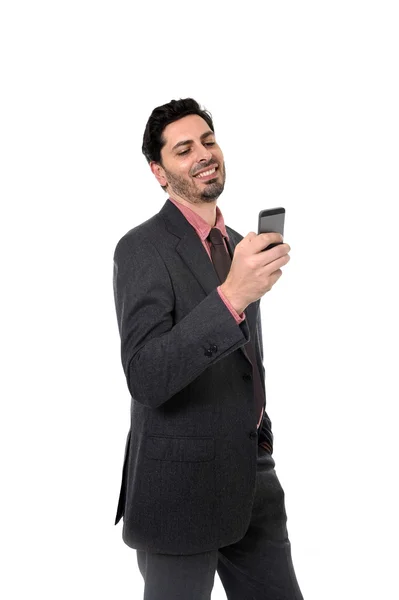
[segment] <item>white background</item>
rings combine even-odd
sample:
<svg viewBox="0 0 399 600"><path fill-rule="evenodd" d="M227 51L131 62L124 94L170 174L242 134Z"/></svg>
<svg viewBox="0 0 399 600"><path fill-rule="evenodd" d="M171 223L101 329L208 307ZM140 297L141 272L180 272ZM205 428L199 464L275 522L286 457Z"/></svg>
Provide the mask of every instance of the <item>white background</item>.
<svg viewBox="0 0 399 600"><path fill-rule="evenodd" d="M243 235L256 230L259 210L277 206L286 207L285 241L291 245L291 260L278 283L261 301L268 409L274 429L276 471L285 490L289 529L295 569L305 600L399 599L397 572L398 517L396 420L398 339L397 306L398 105L398 21L395 2L197 2L13 1L3 2L0 17L1 87L1 227L2 291L1 494L2 594L3 598L79 599L142 598L143 585L134 552L121 541L122 522L114 526L125 441L129 426L130 398L122 369L112 286L113 250L122 234L159 211L167 197L153 176L140 149L145 125L152 109L173 99L193 97L213 115L217 138L226 158L227 186L218 202L226 223ZM226 598L217 575L211 600Z"/></svg>

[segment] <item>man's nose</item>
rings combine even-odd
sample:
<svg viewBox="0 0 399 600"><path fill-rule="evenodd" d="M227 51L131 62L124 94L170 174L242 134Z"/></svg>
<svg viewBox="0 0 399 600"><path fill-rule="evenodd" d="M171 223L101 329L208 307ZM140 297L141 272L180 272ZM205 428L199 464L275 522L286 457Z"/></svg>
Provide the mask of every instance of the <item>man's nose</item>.
<svg viewBox="0 0 399 600"><path fill-rule="evenodd" d="M203 161L203 162L207 162L211 160L212 156L212 152L207 148L201 145L201 146L197 148L197 158L198 162Z"/></svg>

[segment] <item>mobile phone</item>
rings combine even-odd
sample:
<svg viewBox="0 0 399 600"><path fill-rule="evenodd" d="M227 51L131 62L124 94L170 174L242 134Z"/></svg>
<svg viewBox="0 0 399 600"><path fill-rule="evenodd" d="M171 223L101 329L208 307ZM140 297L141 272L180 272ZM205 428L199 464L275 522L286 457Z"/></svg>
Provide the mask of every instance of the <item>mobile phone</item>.
<svg viewBox="0 0 399 600"><path fill-rule="evenodd" d="M284 236L285 209L281 207L276 208L261 210L259 214L258 227L258 234L262 233L277 232ZM268 250L284 242L278 242L271 244L261 251Z"/></svg>

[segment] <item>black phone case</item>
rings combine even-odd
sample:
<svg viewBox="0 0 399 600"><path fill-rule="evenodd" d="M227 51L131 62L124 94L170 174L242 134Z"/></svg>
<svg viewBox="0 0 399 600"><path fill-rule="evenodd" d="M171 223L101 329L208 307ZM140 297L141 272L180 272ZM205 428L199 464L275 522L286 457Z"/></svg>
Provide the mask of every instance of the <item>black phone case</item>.
<svg viewBox="0 0 399 600"><path fill-rule="evenodd" d="M282 207L276 207L278 208L266 209L259 212L258 221L258 234L264 232L260 232L260 228L261 220L262 216L268 215L272 215L283 214L285 219L285 209ZM276 242L278 243L273 243L268 246L261 251L266 251L273 248L274 247L283 243L285 242ZM283 231L282 234L283 236Z"/></svg>

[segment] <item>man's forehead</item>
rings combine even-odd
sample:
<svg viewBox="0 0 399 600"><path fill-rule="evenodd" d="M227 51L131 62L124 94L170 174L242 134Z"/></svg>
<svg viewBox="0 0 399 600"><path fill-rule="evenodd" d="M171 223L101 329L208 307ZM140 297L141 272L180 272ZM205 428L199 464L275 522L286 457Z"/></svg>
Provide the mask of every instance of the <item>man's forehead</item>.
<svg viewBox="0 0 399 600"><path fill-rule="evenodd" d="M198 115L188 115L167 125L163 132L166 142L166 147L170 150L179 142L196 138L200 138L209 132L213 134L209 126L205 120Z"/></svg>

